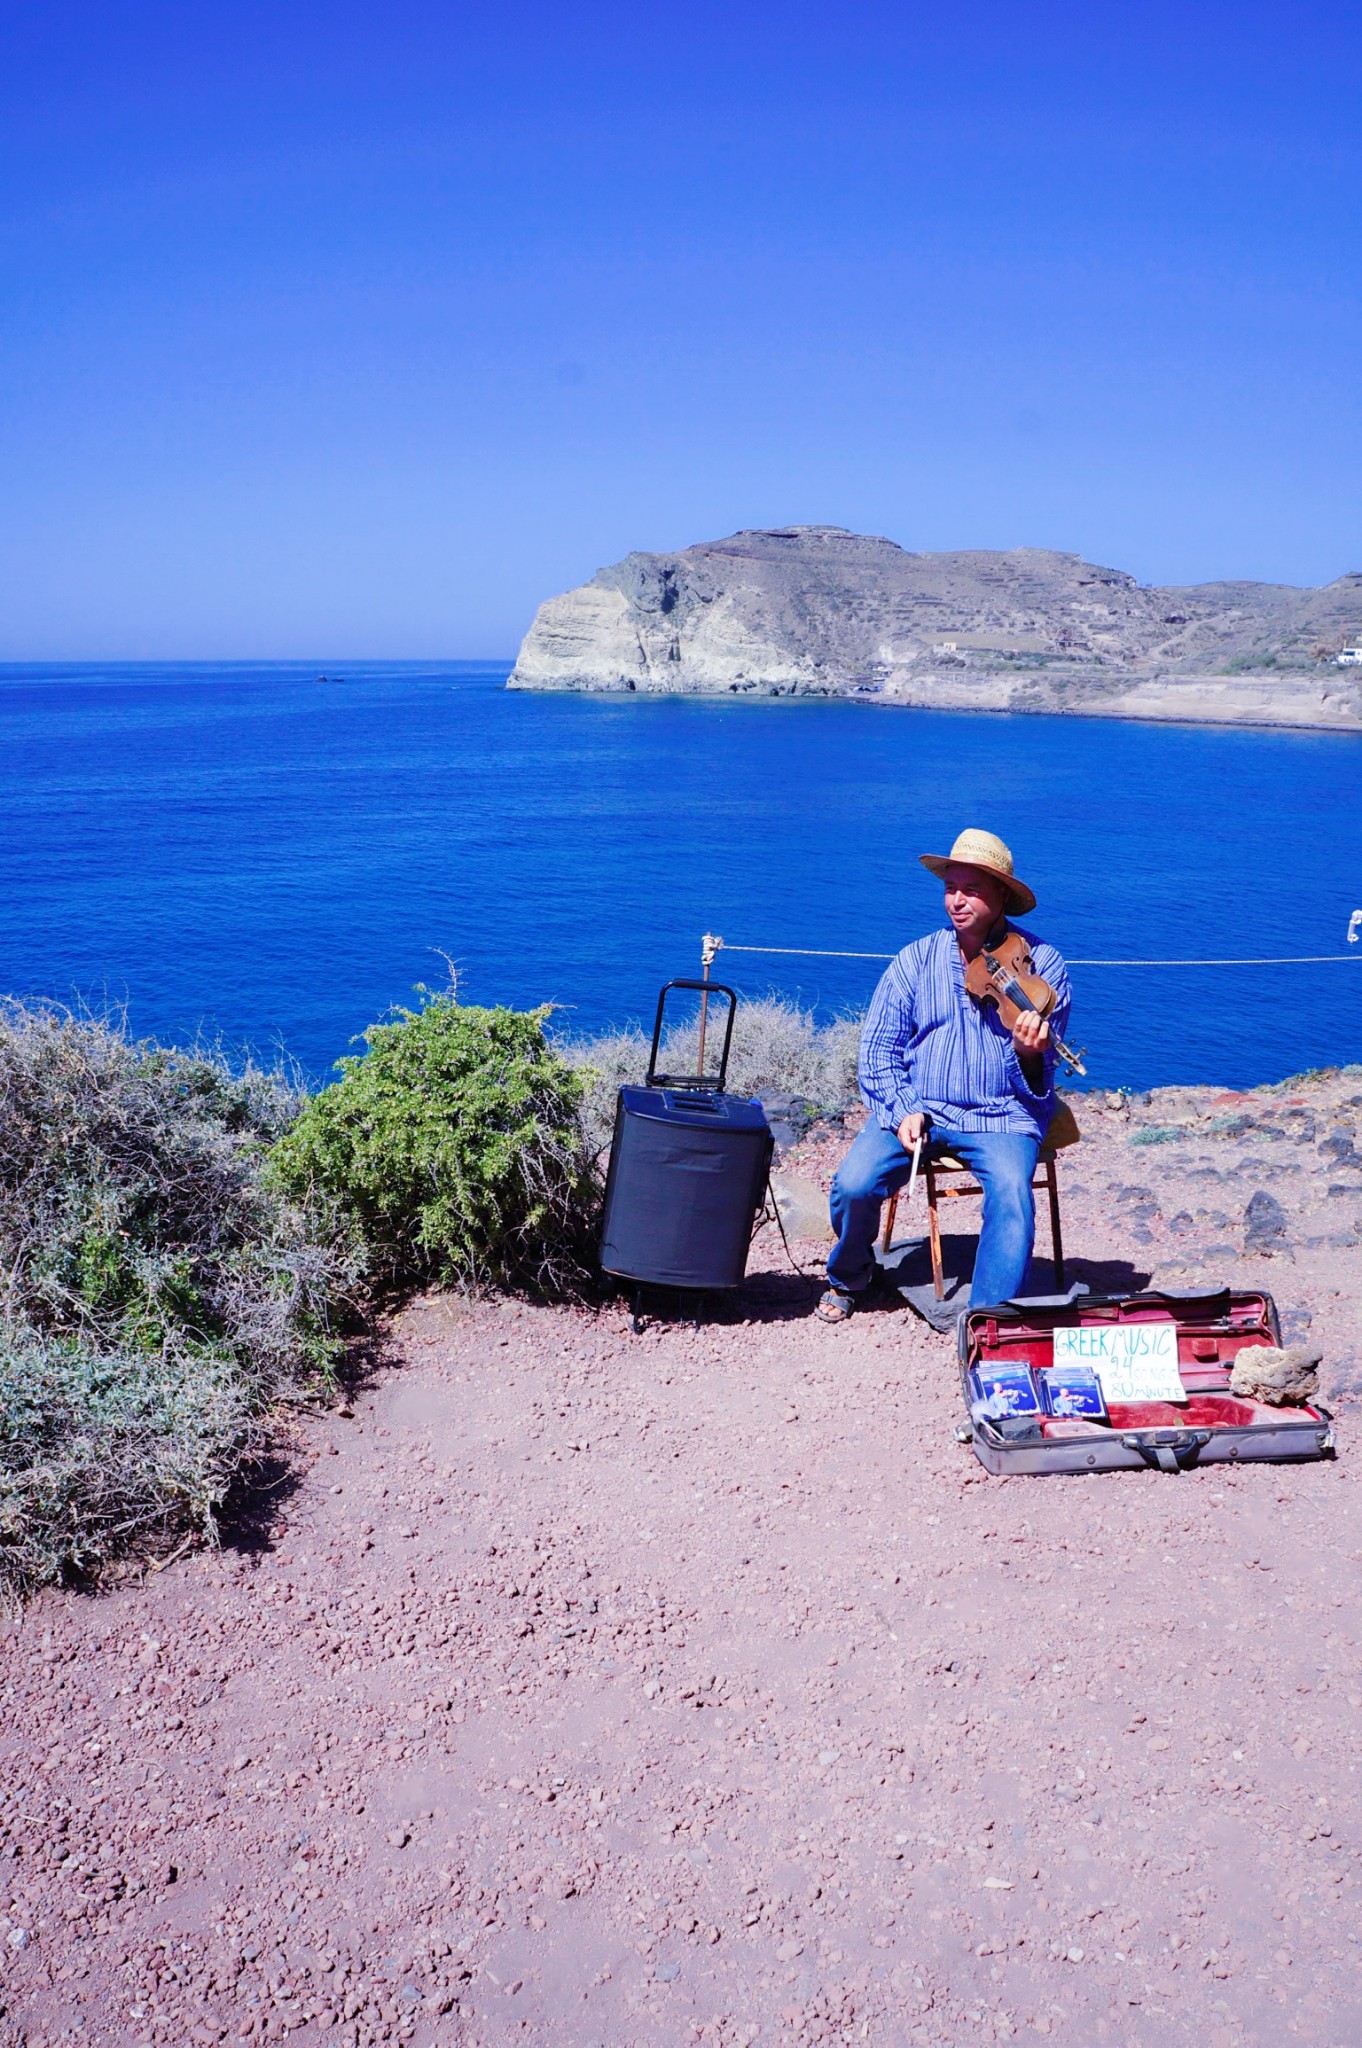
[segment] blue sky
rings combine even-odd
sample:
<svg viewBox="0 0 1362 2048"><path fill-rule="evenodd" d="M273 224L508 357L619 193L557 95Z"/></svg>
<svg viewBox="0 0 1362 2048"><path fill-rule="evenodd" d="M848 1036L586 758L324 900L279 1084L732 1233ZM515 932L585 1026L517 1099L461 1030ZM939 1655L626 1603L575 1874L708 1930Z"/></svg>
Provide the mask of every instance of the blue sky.
<svg viewBox="0 0 1362 2048"><path fill-rule="evenodd" d="M1314 583L1362 565L1361 15L1342 6L750 5L353 5L10 2L0 38L0 658L511 655L539 600L635 547L670 548L751 525L827 520L925 548L1032 544L1074 549L1155 582L1241 576Z"/></svg>

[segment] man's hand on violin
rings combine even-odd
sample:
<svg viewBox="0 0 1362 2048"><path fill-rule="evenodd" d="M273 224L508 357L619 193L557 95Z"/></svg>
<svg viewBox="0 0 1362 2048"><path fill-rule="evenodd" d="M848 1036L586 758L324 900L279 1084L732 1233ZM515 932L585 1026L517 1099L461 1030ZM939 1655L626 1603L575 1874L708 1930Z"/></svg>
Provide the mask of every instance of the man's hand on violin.
<svg viewBox="0 0 1362 2048"><path fill-rule="evenodd" d="M896 1134L904 1149L911 1152L924 1135L926 1124L925 1114L917 1111L905 1118L898 1128Z"/></svg>
<svg viewBox="0 0 1362 2048"><path fill-rule="evenodd" d="M1048 1022L1034 1011L1020 1011L1017 1016L1012 1032L1013 1043L1026 1078L1034 1087L1043 1077L1043 1053L1049 1043L1050 1035Z"/></svg>
<svg viewBox="0 0 1362 2048"><path fill-rule="evenodd" d="M1049 1042L1049 1023L1035 1012L1020 1011L1012 1030L1013 1043L1020 1058L1039 1057Z"/></svg>

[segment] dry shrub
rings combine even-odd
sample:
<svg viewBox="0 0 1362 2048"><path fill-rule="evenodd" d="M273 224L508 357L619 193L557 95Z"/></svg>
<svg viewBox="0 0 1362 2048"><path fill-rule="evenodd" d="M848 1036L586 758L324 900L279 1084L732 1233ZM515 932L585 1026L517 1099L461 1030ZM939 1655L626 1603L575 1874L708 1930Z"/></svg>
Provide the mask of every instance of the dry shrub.
<svg viewBox="0 0 1362 2048"><path fill-rule="evenodd" d="M0 1581L11 1596L55 1580L69 1571L94 1572L121 1553L162 1551L186 1529L212 1535L214 1514L255 1432L258 1414L251 1387L227 1357L93 1351L75 1343L53 1341L12 1322L0 1334Z"/></svg>
<svg viewBox="0 0 1362 2048"><path fill-rule="evenodd" d="M738 1005L727 1082L732 1092L755 1097L788 1095L810 1102L817 1110L840 1110L856 1099L856 1063L861 1021L847 1016L820 1027L810 1012L783 998L774 996ZM638 1026L597 1038L563 1045L564 1056L588 1078L581 1115L588 1142L597 1151L610 1143L618 1087L644 1081L651 1039ZM664 1071L694 1073L698 1058L698 1022L692 1021L665 1036L660 1057ZM711 1069L717 1052L713 1027L707 1049ZM724 1005L716 1003L713 1012L722 1033Z"/></svg>
<svg viewBox="0 0 1362 2048"><path fill-rule="evenodd" d="M583 1095L578 1115L588 1150L597 1157L609 1143L614 1125L616 1099L620 1086L642 1083L647 1069L650 1039L635 1026L594 1039L566 1041L560 1047L563 1057L577 1072L583 1083Z"/></svg>
<svg viewBox="0 0 1362 2048"><path fill-rule="evenodd" d="M10 1003L0 1014L0 1586L18 1592L192 1527L206 1532L272 1401L324 1380L333 1356L330 1316L353 1287L356 1267L331 1219L269 1184L264 1168L268 1149L296 1114L300 1096L278 1076L233 1073L219 1056L132 1042L115 1023Z"/></svg>

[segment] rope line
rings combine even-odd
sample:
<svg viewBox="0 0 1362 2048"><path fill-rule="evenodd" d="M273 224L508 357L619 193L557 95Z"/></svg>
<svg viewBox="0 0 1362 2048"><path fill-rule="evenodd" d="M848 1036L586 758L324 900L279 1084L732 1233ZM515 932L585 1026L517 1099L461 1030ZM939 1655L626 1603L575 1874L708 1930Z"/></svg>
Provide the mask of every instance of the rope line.
<svg viewBox="0 0 1362 2048"><path fill-rule="evenodd" d="M1076 967L1131 968L1176 967L1225 967L1297 964L1330 964L1362 961L1362 950L1356 953L1319 956L1287 956L1240 958L1098 959L1070 959L1065 964ZM716 950L766 955L839 958L888 961L897 955L846 950L744 945L717 940Z"/></svg>
<svg viewBox="0 0 1362 2048"><path fill-rule="evenodd" d="M887 960L896 956L890 954L822 949L814 949L787 947L767 947L733 944L720 940L721 950L734 951L749 953L795 955L802 957L829 957L877 960Z"/></svg>
<svg viewBox="0 0 1362 2048"><path fill-rule="evenodd" d="M1360 954L1323 956L1282 956L1258 958L1162 959L1075 959L1067 964L1078 966L1111 967L1154 967L1177 966L1203 967L1280 965L1285 964L1329 964L1361 960Z"/></svg>

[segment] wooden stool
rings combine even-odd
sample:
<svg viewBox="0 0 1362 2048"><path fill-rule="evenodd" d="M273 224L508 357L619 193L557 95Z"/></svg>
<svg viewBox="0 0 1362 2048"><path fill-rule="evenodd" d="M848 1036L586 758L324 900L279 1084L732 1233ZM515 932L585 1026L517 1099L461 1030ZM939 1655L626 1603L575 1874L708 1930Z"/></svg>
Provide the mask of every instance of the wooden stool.
<svg viewBox="0 0 1362 2048"><path fill-rule="evenodd" d="M1080 1142L1081 1134L1070 1107L1060 1103L1043 1140L1032 1187L1047 1193L1053 1258L1057 1290L1064 1290L1065 1277L1056 1152ZM928 1209L930 1251L936 1299L945 1298L939 1214L939 1201L964 1197L982 1197L983 1190L965 1164L947 1152L922 1166ZM886 1203L881 1246L886 1254L892 1245L899 1195L895 1193ZM941 1181L962 1178L966 1184L941 1186Z"/></svg>

